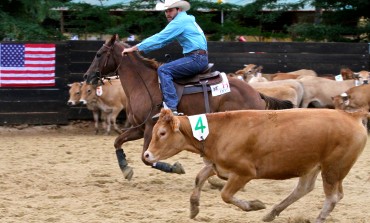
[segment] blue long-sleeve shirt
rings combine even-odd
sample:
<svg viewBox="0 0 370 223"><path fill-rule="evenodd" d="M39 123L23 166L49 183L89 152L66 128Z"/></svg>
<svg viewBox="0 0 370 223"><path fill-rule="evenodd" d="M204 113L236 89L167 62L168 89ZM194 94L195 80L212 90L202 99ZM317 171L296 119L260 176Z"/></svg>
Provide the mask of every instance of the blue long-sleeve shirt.
<svg viewBox="0 0 370 223"><path fill-rule="evenodd" d="M185 11L181 11L183 12L178 13L176 17L160 32L144 40L140 43L137 46L140 51L148 52L154 50L159 49L170 43L176 39L183 48L183 54L185 54L195 50L207 50L207 41L203 31L196 22L194 16L188 15Z"/></svg>

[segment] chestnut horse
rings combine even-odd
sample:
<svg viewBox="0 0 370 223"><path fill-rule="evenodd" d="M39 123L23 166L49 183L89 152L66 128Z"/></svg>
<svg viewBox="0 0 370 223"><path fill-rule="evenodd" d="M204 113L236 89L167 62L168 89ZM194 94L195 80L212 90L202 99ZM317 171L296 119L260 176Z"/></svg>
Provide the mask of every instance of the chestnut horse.
<svg viewBox="0 0 370 223"><path fill-rule="evenodd" d="M113 35L97 52L96 56L86 73L84 75L84 79L91 84L98 84L103 77L118 75L127 98L128 102L126 113L132 127L124 130L115 140L114 144L119 165L124 177L129 180L133 177L133 169L127 163L125 154L122 148L123 143L130 141L139 139L144 137L144 144L141 158L144 163L162 171L181 174L185 172L177 161L174 165L162 162L159 162L153 165L143 159L143 154L148 147L152 136L152 131L155 121L150 118L160 111L162 103L162 94L159 86L157 70L160 64L154 60L146 59L137 52L132 53L122 56L123 49L129 47L127 44L118 42L117 36ZM260 94L245 82L231 77L228 81L232 92L213 97L209 93L209 105L211 112L253 109L263 110L268 109L285 109L293 107L291 102L277 99L266 96ZM178 111L187 115L192 115L205 113L204 97L202 93L196 93L182 96L178 106Z"/></svg>

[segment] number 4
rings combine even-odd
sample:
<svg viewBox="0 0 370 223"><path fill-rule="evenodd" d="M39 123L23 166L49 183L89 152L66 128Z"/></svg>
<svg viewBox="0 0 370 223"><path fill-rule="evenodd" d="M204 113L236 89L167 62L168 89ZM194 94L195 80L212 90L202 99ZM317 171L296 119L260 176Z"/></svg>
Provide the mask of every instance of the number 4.
<svg viewBox="0 0 370 223"><path fill-rule="evenodd" d="M205 132L203 130L207 127L203 125L202 117L199 117L196 124L195 129L195 131L200 130L201 130L201 133Z"/></svg>

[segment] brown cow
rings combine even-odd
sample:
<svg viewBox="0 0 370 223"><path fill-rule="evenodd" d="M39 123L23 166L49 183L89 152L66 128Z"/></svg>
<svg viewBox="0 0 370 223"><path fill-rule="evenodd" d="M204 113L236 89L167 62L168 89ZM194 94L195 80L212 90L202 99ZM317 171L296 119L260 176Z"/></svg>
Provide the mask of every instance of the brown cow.
<svg viewBox="0 0 370 223"><path fill-rule="evenodd" d="M252 179L267 179L282 180L295 177L299 177L298 185L288 197L274 207L262 220L271 221L290 205L314 189L315 181L321 170L324 192L326 197L321 212L317 218L315 223L322 223L343 197L342 182L365 147L367 139L367 131L361 122L365 115L361 112L350 114L339 110L329 109L297 109L273 111L263 110L254 110L222 112L198 116L173 116L170 110L162 109L159 120L153 128L152 139L144 157L149 162L154 163L160 160L169 158L184 150L199 154L213 164L213 172L208 165L199 172L195 181L196 184L191 199L191 219L199 213L199 200L201 188L207 178L216 172L219 177L228 180L220 193L224 202L233 204L245 211L259 210L266 207L261 201L249 201L238 199L233 195ZM195 126L190 125L190 117ZM208 136L200 133L209 132Z"/></svg>
<svg viewBox="0 0 370 223"><path fill-rule="evenodd" d="M120 80L116 79L118 80L113 80L104 82L104 85L100 86L102 88L98 89L96 86L84 83L81 88L81 97L80 101L84 104L88 104L95 103L105 116L107 125L106 130L107 134L110 134L112 124L115 131L122 134L122 130L118 128L116 121L119 114L122 110L126 108L127 99L120 82ZM126 118L125 128L129 125L128 121Z"/></svg>
<svg viewBox="0 0 370 223"><path fill-rule="evenodd" d="M342 76L343 80L354 79L358 80L360 83L364 83L364 82L368 83L370 77L369 72L365 70L362 70L358 72L354 72L349 68L341 68L340 73Z"/></svg>

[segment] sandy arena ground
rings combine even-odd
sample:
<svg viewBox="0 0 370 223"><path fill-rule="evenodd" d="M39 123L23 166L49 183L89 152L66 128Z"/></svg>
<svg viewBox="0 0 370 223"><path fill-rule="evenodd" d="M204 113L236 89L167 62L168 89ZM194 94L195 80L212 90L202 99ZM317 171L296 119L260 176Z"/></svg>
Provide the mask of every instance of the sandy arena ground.
<svg viewBox="0 0 370 223"><path fill-rule="evenodd" d="M244 212L232 205L228 205L222 201L219 190L213 188L206 182L201 195L200 212L194 220L189 219L189 200L197 173L204 164L199 155L184 152L167 161L171 162L180 161L187 172L183 175L167 174L145 166L140 159L142 140L126 143L124 147L130 164L134 169L134 178L130 181L125 180L120 172L114 152L113 143L116 136L94 135L92 123L81 122L65 126L32 126L0 127L0 222L11 223L30 222L62 222L115 223L119 222L138 223L160 223L164 222L183 223L200 222L221 223L262 222L262 217L278 202L287 196L296 184L297 179L281 181L254 180L236 195L240 198L251 200L258 199L266 203L267 209L253 212ZM367 147L343 183L345 195L328 218L327 222L353 223L370 222L369 206L370 202L370 140ZM290 222L314 222L322 206L324 198L320 176L316 184L315 190L283 211L273 222L277 223Z"/></svg>

